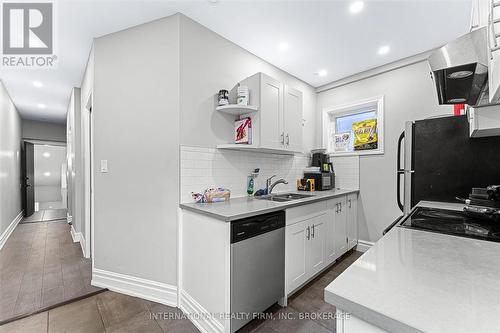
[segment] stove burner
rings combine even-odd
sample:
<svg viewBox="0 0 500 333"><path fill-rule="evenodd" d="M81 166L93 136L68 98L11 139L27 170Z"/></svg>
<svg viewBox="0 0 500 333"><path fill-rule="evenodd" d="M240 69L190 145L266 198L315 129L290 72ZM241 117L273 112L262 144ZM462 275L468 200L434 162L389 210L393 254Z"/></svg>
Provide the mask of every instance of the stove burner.
<svg viewBox="0 0 500 333"><path fill-rule="evenodd" d="M404 227L459 236L486 240L500 242L500 223L496 223L492 220L484 219L468 215L462 211L458 211L419 207L400 225Z"/></svg>

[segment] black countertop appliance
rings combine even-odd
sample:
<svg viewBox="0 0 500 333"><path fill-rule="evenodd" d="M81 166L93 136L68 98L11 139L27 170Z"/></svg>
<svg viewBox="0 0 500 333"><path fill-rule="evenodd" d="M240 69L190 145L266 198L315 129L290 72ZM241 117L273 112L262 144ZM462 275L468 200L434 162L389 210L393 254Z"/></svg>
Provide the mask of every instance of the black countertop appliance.
<svg viewBox="0 0 500 333"><path fill-rule="evenodd" d="M324 153L318 152L312 154L312 164L310 164L314 167L320 167L321 172L332 172L332 164L331 164L329 155Z"/></svg>

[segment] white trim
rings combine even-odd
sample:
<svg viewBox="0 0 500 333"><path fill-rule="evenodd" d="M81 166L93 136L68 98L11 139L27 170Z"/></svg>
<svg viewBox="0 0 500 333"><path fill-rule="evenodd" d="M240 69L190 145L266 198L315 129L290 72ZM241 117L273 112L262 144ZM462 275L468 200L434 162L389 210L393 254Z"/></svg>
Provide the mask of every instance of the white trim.
<svg viewBox="0 0 500 333"><path fill-rule="evenodd" d="M322 113L322 145L327 149L327 153L333 156L352 156L375 155L384 154L384 119L385 99L384 95L381 95L355 101L355 102L323 108ZM338 117L359 113L358 110L375 106L377 115L378 149L363 151L336 152L331 149L329 137L332 132L332 125L331 116Z"/></svg>
<svg viewBox="0 0 500 333"><path fill-rule="evenodd" d="M402 59L393 62L385 65L381 66L359 73L352 75L347 77L327 84L316 88L316 93L322 92L342 86L366 79L391 71L404 67L412 65L423 61L427 61L428 58L431 53L439 48L434 49L415 55Z"/></svg>
<svg viewBox="0 0 500 333"><path fill-rule="evenodd" d="M94 196L93 192L94 184L94 169L93 165L94 161L93 150L93 118L91 108L93 111L93 93L90 91L87 99L82 107L82 116L83 132L82 130L83 143L82 141L84 156L84 173L83 177L84 187L84 210L83 210L85 230L84 241L85 245L81 245L87 250L84 254L85 258L95 257L91 252L93 252L93 226L94 214L93 210L94 204ZM94 267L94 262L92 258L92 267Z"/></svg>
<svg viewBox="0 0 500 333"><path fill-rule="evenodd" d="M81 232L76 232L73 225L71 225L70 231L72 238L73 242L81 242L81 238L83 237Z"/></svg>
<svg viewBox="0 0 500 333"><path fill-rule="evenodd" d="M89 254L88 254L86 246L85 237L83 233L80 233L80 240L79 240L82 251L83 257L85 258L89 258Z"/></svg>
<svg viewBox="0 0 500 333"><path fill-rule="evenodd" d="M124 294L175 307L177 306L177 287L167 284L141 278L131 276L93 268L92 275L91 285L107 289Z"/></svg>
<svg viewBox="0 0 500 333"><path fill-rule="evenodd" d="M182 270L183 266L182 255L182 243L183 245L182 238L182 223L183 219L182 210L179 206L177 209L177 286L178 290L182 290ZM181 304L181 298L180 293L177 293L177 304Z"/></svg>
<svg viewBox="0 0 500 333"><path fill-rule="evenodd" d="M22 219L23 217L23 211L22 209L19 213L0 236L0 250L1 250L16 227Z"/></svg>
<svg viewBox="0 0 500 333"><path fill-rule="evenodd" d="M363 240L358 240L357 246L356 247L356 251L365 252L369 250L374 244L374 242L371 242Z"/></svg>
<svg viewBox="0 0 500 333"><path fill-rule="evenodd" d="M180 302L179 307L188 317L195 326L203 333L225 333L224 326L219 321L215 319L213 315L211 314L205 309L184 290L180 290Z"/></svg>

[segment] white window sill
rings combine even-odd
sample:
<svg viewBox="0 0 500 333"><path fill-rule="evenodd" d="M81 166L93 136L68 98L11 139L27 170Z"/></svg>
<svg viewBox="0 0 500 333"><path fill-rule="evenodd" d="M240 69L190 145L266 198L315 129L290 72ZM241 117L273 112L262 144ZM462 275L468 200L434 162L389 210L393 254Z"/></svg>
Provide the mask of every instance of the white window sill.
<svg viewBox="0 0 500 333"><path fill-rule="evenodd" d="M330 151L326 153L333 157L352 156L356 156L375 155L384 155L384 151L382 150L375 150L371 151L363 151L343 152L332 152Z"/></svg>

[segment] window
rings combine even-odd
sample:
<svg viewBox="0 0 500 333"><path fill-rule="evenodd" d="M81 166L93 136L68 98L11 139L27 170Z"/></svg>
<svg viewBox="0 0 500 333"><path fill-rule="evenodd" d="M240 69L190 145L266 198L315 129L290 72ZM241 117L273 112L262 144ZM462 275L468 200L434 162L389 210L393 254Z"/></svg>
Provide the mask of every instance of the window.
<svg viewBox="0 0 500 333"><path fill-rule="evenodd" d="M324 144L327 148L329 153L335 155L356 155L383 154L384 150L383 141L384 136L383 129L383 97L378 97L346 105L324 109L323 114L323 130Z"/></svg>

